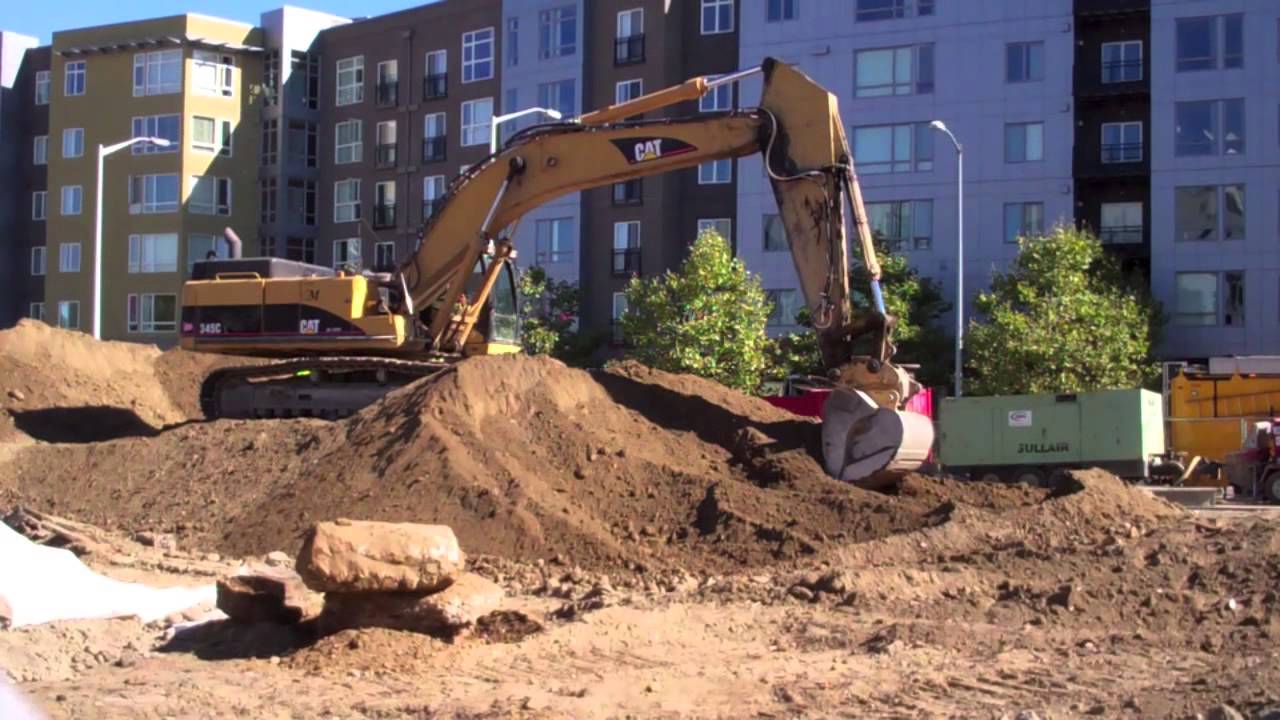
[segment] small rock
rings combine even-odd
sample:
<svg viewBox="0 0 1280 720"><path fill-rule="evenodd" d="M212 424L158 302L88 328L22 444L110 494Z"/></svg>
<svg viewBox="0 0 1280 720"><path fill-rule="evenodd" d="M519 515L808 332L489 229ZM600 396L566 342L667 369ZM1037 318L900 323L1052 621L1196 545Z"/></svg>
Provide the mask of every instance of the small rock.
<svg viewBox="0 0 1280 720"><path fill-rule="evenodd" d="M466 572L443 591L428 594L403 592L328 592L325 596L324 610L320 618L321 630L326 634L349 628L384 627L449 637L472 626L478 618L498 609L504 597L503 589L483 576Z"/></svg>
<svg viewBox="0 0 1280 720"><path fill-rule="evenodd" d="M1050 606L1058 606L1070 610L1074 609L1073 596L1077 592L1077 588L1071 584L1064 584L1055 592L1047 596L1045 600L1046 604Z"/></svg>
<svg viewBox="0 0 1280 720"><path fill-rule="evenodd" d="M582 467L577 467L574 472L574 478L581 480L586 479L587 475L585 471Z"/></svg>
<svg viewBox="0 0 1280 720"><path fill-rule="evenodd" d="M159 550L169 552L177 552L177 542L174 535L166 533L140 532L135 535L135 539L141 544L147 546L154 547Z"/></svg>
<svg viewBox="0 0 1280 720"><path fill-rule="evenodd" d="M203 557L207 562L216 563L221 561L222 559L221 555L217 553L208 553Z"/></svg>
<svg viewBox="0 0 1280 720"><path fill-rule="evenodd" d="M843 573L836 571L832 571L821 576L813 585L814 589L823 592L839 595L844 595L850 590L850 582L848 576Z"/></svg>
<svg viewBox="0 0 1280 720"><path fill-rule="evenodd" d="M25 400L25 394L19 390L15 388L10 388L8 392L9 397L15 400L20 402Z"/></svg>
<svg viewBox="0 0 1280 720"><path fill-rule="evenodd" d="M1096 704L1087 710L1086 713L1087 715L1096 716L1104 715L1107 709L1104 704Z"/></svg>
<svg viewBox="0 0 1280 720"><path fill-rule="evenodd" d="M281 551L272 551L265 556L265 561L268 566L279 567L292 565L292 559L288 554Z"/></svg>
<svg viewBox="0 0 1280 720"><path fill-rule="evenodd" d="M123 668L129 668L134 666L138 663L139 655L136 651L126 649L122 653L120 657L115 660L115 666Z"/></svg>
<svg viewBox="0 0 1280 720"><path fill-rule="evenodd" d="M260 567L240 575L223 578L216 583L217 607L233 620L246 623L270 623L291 624L318 615L323 603L322 596L307 589L299 575L291 569L282 567Z"/></svg>
<svg viewBox="0 0 1280 720"><path fill-rule="evenodd" d="M1236 612L1239 608L1239 604L1235 598L1228 598L1224 604L1226 609L1231 612Z"/></svg>
<svg viewBox="0 0 1280 720"><path fill-rule="evenodd" d="M1225 704L1220 704L1208 709L1206 713L1206 720L1244 720L1244 716L1232 706Z"/></svg>
<svg viewBox="0 0 1280 720"><path fill-rule="evenodd" d="M330 523L318 523L306 535L296 561L298 571L308 586L317 591L346 593L385 592L428 593L444 590L462 574L465 560L452 529L442 525L341 520Z"/></svg>
<svg viewBox="0 0 1280 720"><path fill-rule="evenodd" d="M645 690L646 693L654 693L658 692L660 687L658 683L654 682L646 685Z"/></svg>
<svg viewBox="0 0 1280 720"><path fill-rule="evenodd" d="M275 665L279 665L281 662L281 658L278 656L271 656L269 659L270 664Z"/></svg>
<svg viewBox="0 0 1280 720"><path fill-rule="evenodd" d="M1015 715L1015 720L1041 720L1041 716L1033 710L1022 710Z"/></svg>
<svg viewBox="0 0 1280 720"><path fill-rule="evenodd" d="M652 525L645 525L641 530L642 535L649 537L655 537L658 533L657 529Z"/></svg>
<svg viewBox="0 0 1280 720"><path fill-rule="evenodd" d="M788 591L788 594L792 597L798 600L809 602L814 599L814 592L801 585L797 584L792 586Z"/></svg>

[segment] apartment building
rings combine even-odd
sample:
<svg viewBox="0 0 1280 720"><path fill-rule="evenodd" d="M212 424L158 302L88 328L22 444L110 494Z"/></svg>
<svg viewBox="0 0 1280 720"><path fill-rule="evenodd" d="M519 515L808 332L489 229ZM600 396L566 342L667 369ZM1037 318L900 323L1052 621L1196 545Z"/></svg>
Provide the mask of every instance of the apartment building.
<svg viewBox="0 0 1280 720"><path fill-rule="evenodd" d="M49 122L47 156L45 320L62 327L91 330L93 314L94 222L97 148L136 138L159 138L168 142L164 147L143 140L104 159L102 254L101 325L103 337L169 344L175 343L180 287L194 262L220 249L219 240L225 227L237 228L250 254L259 250L254 226L257 216L256 186L261 66L261 32L251 25L192 14L54 33L48 82Z"/></svg>
<svg viewBox="0 0 1280 720"><path fill-rule="evenodd" d="M30 270L43 270L29 263L41 259L39 254L33 258L31 248L33 244L43 245L43 233L39 233L39 241L34 243L37 234L31 219L32 211L28 203L32 192L43 188L43 156L32 156L43 151L43 146L35 147L31 138L34 133L47 134L47 105L35 106L32 95L35 75L38 69L48 69L48 52L36 49L36 38L9 32L0 32L0 238L9 241L0 240L0 327L7 327L34 310L27 301L29 284L42 282L38 276L32 277Z"/></svg>
<svg viewBox="0 0 1280 720"><path fill-rule="evenodd" d="M462 170L489 155L490 129L502 88L499 76L503 61L499 36L502 18L502 0L449 0L355 22L320 32L314 48L322 60L320 151L319 238L314 261L323 265L391 271L414 248L425 224L445 194L448 185Z"/></svg>

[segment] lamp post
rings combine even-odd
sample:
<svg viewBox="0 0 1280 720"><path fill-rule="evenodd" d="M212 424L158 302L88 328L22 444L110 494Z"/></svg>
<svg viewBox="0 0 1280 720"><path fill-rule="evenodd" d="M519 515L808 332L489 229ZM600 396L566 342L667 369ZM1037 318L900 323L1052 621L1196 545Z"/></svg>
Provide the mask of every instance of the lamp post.
<svg viewBox="0 0 1280 720"><path fill-rule="evenodd" d="M562 114L557 110L539 107L534 107L502 115L494 116L491 121L491 129L490 148L491 154L496 153L498 149L498 127L501 123L527 115L535 113L542 113L557 121L562 119Z"/></svg>
<svg viewBox="0 0 1280 720"><path fill-rule="evenodd" d="M962 362L964 323L964 287L963 264L964 253L963 176L963 147L952 133L942 121L936 120L931 123L932 128L946 135L954 146L957 158L957 280L956 307L956 328L954 368L954 392L956 397L962 396Z"/></svg>
<svg viewBox="0 0 1280 720"><path fill-rule="evenodd" d="M169 140L157 137L139 137L107 146L97 145L97 166L95 204L94 243L93 249L94 257L92 296L93 297L92 332L94 339L101 339L101 291L102 245L104 162L106 156L128 147L144 142L160 147L167 147L172 144Z"/></svg>

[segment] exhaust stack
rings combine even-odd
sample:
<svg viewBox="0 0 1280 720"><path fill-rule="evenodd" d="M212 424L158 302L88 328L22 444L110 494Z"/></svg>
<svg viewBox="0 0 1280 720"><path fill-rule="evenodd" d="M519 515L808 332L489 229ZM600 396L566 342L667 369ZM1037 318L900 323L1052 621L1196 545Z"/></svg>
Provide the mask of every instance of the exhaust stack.
<svg viewBox="0 0 1280 720"><path fill-rule="evenodd" d="M230 259L240 259L242 256L243 245L241 240L232 228L226 227L224 230L224 236L229 248L229 255Z"/></svg>

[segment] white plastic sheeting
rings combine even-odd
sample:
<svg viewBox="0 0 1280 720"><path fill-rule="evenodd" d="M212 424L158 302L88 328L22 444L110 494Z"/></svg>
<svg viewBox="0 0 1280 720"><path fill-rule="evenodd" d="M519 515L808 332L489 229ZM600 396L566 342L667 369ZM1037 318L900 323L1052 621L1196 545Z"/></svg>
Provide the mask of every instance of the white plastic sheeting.
<svg viewBox="0 0 1280 720"><path fill-rule="evenodd" d="M160 588L114 580L98 574L86 566L70 551L38 545L0 522L0 607L9 607L13 627L63 620L123 617L137 617L146 623L204 603L213 603L217 599L215 586Z"/></svg>

